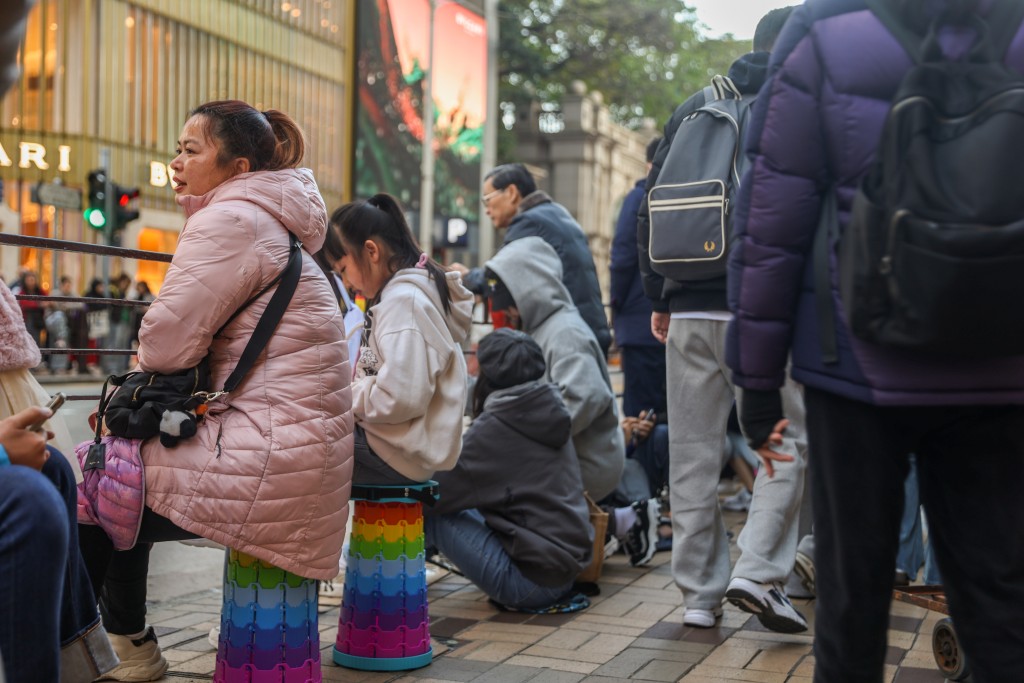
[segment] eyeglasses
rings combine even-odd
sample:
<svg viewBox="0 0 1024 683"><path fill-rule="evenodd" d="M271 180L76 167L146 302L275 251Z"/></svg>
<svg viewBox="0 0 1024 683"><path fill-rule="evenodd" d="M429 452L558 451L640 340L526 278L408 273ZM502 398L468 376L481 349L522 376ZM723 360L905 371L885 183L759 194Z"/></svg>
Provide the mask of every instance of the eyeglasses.
<svg viewBox="0 0 1024 683"><path fill-rule="evenodd" d="M508 188L500 188L502 189L497 189L481 197L482 204L486 207L493 198L500 194L504 192Z"/></svg>

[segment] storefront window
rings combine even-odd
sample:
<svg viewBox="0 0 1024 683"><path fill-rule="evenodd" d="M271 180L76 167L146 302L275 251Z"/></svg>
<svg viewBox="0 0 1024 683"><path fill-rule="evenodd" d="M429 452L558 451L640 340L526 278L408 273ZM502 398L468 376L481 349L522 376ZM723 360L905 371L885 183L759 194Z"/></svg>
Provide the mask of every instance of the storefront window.
<svg viewBox="0 0 1024 683"><path fill-rule="evenodd" d="M152 228L144 228L139 232L138 247L141 250L168 253L173 253L179 236L177 232ZM158 294L169 267L169 263L139 260L136 272L135 282L146 282L153 294Z"/></svg>

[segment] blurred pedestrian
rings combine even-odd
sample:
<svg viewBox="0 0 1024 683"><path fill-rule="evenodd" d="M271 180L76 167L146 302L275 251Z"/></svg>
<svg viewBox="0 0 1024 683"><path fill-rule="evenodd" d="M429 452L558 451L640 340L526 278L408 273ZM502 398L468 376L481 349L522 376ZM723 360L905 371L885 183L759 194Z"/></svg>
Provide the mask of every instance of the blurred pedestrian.
<svg viewBox="0 0 1024 683"><path fill-rule="evenodd" d="M584 488L595 501L602 499L613 491L619 482L625 460L625 449L616 399L608 372L604 354L592 331L573 304L562 278L561 261L553 248L540 237L524 237L508 244L486 263L491 309L505 313L512 326L532 336L543 350L546 366L545 380L557 384L572 418L573 442L580 467Z"/></svg>
<svg viewBox="0 0 1024 683"><path fill-rule="evenodd" d="M423 511L426 545L435 547L491 599L505 608L532 612L571 611L589 604L582 596L573 598L573 580L590 563L593 547L593 533L571 437L572 423L557 386L546 382L544 354L535 341L524 333L503 327L482 339L478 346L479 376L473 393L473 423L465 434L460 456L453 470L435 474L442 494L436 505Z"/></svg>
<svg viewBox="0 0 1024 683"><path fill-rule="evenodd" d="M45 323L45 310L42 302L38 301L18 299L18 304L21 309L26 329L38 347L43 348L43 334L46 328ZM12 293L17 296L22 295L45 296L49 293L42 287L34 270L24 270L14 286L10 287Z"/></svg>
<svg viewBox="0 0 1024 683"><path fill-rule="evenodd" d="M673 522L672 574L685 599L684 625L712 629L720 618L722 597L757 616L765 627L785 634L806 631L807 621L786 596L783 586L793 568L798 540L798 524L805 473L807 448L801 420L803 399L798 385L787 383L783 396L793 423L780 454L769 453L754 480L747 521L736 542L741 552L730 572L729 546L716 491L724 461L729 417L735 400L742 407L745 395L736 388L725 364L725 333L731 317L726 301L726 274L705 279L679 280L664 277L653 269L649 249L650 212L646 200L639 211L637 237L645 291L652 301L651 330L655 337L667 344L668 404L670 447L670 504ZM757 24L752 50L730 65L729 80L744 98L758 97L767 76L770 51L792 8L769 11ZM680 104L665 127L665 136L656 153L646 184L648 193L654 188L677 134L708 101L703 89ZM735 147L728 148L724 166L735 168Z"/></svg>
<svg viewBox="0 0 1024 683"><path fill-rule="evenodd" d="M79 552L76 515L77 483L82 477L76 459L68 460L63 453L72 453L72 441L62 419L43 407L50 397L28 370L40 364L40 352L27 331L17 303L4 283L0 283L0 575L5 579L0 595L0 652L4 656L0 673L6 673L7 683L33 683L37 681L88 683L117 663L99 619L95 598ZM47 446L47 441L60 444L62 451Z"/></svg>
<svg viewBox="0 0 1024 683"><path fill-rule="evenodd" d="M651 302L644 294L637 247L637 215L645 196L646 173L626 195L620 211L612 244L610 269L612 322L616 345L619 349L624 382L622 400L623 414L636 418L643 411L653 411L656 415L665 416L667 411L666 394L666 347L652 335L650 324L652 309ZM654 156L662 138L657 136L646 147L646 169L649 174Z"/></svg>
<svg viewBox="0 0 1024 683"><path fill-rule="evenodd" d="M570 295L570 300L594 334L605 357L612 342L593 258L585 233L566 208L556 202L546 193L538 189L534 177L523 164L513 163L499 166L486 173L482 190L482 200L487 214L497 229L508 228L502 246L523 238L533 236L540 237L554 249L561 262L562 281ZM476 294L484 294L484 274L482 269L468 270L459 264L452 265L466 276L467 286Z"/></svg>
<svg viewBox="0 0 1024 683"><path fill-rule="evenodd" d="M817 603L814 645L816 683L880 681L887 656L887 632L909 454L916 454L918 481L951 615L974 681L1018 681L1024 666L1024 553L1016 539L1024 525L1024 504L1018 475L1024 466L1024 355L984 356L913 350L867 340L853 332L836 287L860 261L839 261L831 239L824 243L820 285L816 286L813 245L821 223L838 231L840 246L847 237L856 196L875 160L888 164L893 155L878 144L900 84L916 63L910 54L929 40L928 79L947 85L967 110L933 108L935 100L918 92L913 96L957 128L954 133L922 118L914 122L929 175L955 171L991 179L1017 163L1017 148L1011 143L1003 159L990 158L1000 139L1020 140L1019 116L997 111L975 119L975 93L1019 92L1024 64L1023 4L1002 1L820 0L796 8L772 55L769 76L754 107L746 144L751 163L737 201L737 245L730 257L729 299L736 317L729 329L727 359L737 384L747 389L740 417L746 434L765 451L780 443L789 415L777 396L792 353L792 377L805 386L808 432L814 460L812 470ZM941 215L923 217L907 210L886 234L900 240L905 227L922 221L929 236L1008 233L1002 245L1019 244L1020 196L1005 191L1016 179L1001 188L984 185L993 210L1009 224L966 223L947 230L939 209L946 197L976 210L974 192L959 186L944 187L940 197L924 183L913 191ZM1020 304L1007 300L1002 308L1019 330ZM942 271L923 269L916 286L927 289ZM914 166L898 155L899 175L918 181ZM972 76L980 64L1002 90ZM1004 122L995 134L973 133L987 122ZM979 348L991 341L984 332L971 332ZM958 320L961 312L939 308L933 313ZM960 141L933 158L931 143L945 146ZM953 251L968 255L967 241ZM825 340L837 342L826 355Z"/></svg>
<svg viewBox="0 0 1024 683"><path fill-rule="evenodd" d="M109 306L104 303L85 303L86 331L86 347L93 349L104 349L110 330L110 317ZM103 285L103 281L95 277L90 283L89 288L83 293L83 297L98 299L110 299L108 291ZM85 360L85 370L95 376L101 376L103 372L100 367L100 356L96 354L87 354Z"/></svg>
<svg viewBox="0 0 1024 683"><path fill-rule="evenodd" d="M142 324L142 320L149 307L133 307L132 318L132 331L130 341L133 347L137 349L138 339L138 334ZM135 286L136 294L134 298L138 301L150 303L155 300L155 296L151 291L147 281L138 281Z"/></svg>

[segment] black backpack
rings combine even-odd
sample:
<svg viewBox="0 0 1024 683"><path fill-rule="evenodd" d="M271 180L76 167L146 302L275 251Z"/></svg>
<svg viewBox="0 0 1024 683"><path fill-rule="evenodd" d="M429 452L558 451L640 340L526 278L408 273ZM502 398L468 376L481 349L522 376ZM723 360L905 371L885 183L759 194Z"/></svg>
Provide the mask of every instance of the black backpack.
<svg viewBox="0 0 1024 683"><path fill-rule="evenodd" d="M652 270L665 278L680 282L705 280L724 276L732 234L731 223L732 206L748 161L742 149L751 106L757 95L744 96L729 78L717 74L703 92L706 103L681 121L671 141L669 152L648 197L649 219L649 256Z"/></svg>
<svg viewBox="0 0 1024 683"><path fill-rule="evenodd" d="M1024 193L1020 172L1024 162L1024 76L1001 62L1024 14L1024 1L997 1L986 21L973 12L936 18L924 40L907 29L886 0L868 0L868 6L903 45L914 61L899 87L886 121L874 164L863 179L854 200L849 225L839 241L838 268L840 297L852 334L869 342L921 352L968 357L998 357L1024 353ZM836 362L835 343L827 269L827 235L837 227L834 192L828 195L816 246L817 286L826 362ZM941 26L953 23L970 25L976 31L977 39L964 61L947 61L936 38Z"/></svg>

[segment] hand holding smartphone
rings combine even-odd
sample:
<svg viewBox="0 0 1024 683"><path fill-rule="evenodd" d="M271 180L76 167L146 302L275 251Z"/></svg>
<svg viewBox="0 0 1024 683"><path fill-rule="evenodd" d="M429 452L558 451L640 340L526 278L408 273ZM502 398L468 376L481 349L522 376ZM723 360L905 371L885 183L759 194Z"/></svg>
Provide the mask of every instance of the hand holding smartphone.
<svg viewBox="0 0 1024 683"><path fill-rule="evenodd" d="M51 411L51 417L62 406L66 399L66 395L62 392L58 392L57 391L45 407ZM29 431L37 432L41 432L48 417L31 425L28 427Z"/></svg>

